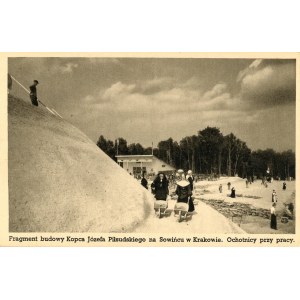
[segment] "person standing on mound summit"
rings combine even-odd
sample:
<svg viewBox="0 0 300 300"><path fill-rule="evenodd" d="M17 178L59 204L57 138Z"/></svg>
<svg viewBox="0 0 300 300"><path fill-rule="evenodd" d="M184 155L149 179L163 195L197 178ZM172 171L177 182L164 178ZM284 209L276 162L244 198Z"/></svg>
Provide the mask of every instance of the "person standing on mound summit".
<svg viewBox="0 0 300 300"><path fill-rule="evenodd" d="M37 90L36 88L39 83L37 80L34 80L33 83L34 84L30 86L30 100L31 98L32 105L37 106L38 106L37 94Z"/></svg>

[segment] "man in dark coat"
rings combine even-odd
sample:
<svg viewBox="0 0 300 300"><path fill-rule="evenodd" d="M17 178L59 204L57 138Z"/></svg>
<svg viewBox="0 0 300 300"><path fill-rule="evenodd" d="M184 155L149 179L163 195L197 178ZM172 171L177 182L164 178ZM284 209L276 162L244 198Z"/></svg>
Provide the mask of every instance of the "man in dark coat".
<svg viewBox="0 0 300 300"><path fill-rule="evenodd" d="M36 88L39 83L37 80L34 80L33 83L34 84L30 86L30 97L32 104L32 105L37 106L38 106L37 91L37 89Z"/></svg>

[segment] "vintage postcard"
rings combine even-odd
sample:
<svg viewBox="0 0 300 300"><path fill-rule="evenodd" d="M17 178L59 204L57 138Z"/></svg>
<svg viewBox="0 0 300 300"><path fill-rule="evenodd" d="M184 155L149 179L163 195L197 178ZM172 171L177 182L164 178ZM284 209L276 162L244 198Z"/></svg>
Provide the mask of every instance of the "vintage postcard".
<svg viewBox="0 0 300 300"><path fill-rule="evenodd" d="M299 127L297 119L299 95L299 53L1 53L0 57L1 97L1 153L0 246L139 246L146 247L177 246L186 247L237 246L246 247L299 246L299 208L297 188L299 173L296 168L297 144L296 133Z"/></svg>

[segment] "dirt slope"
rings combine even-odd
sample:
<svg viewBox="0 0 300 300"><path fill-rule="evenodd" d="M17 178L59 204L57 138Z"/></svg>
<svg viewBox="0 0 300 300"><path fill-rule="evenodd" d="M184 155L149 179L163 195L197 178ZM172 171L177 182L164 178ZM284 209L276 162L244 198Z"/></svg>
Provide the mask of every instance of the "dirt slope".
<svg viewBox="0 0 300 300"><path fill-rule="evenodd" d="M35 107L21 99L9 96L8 100L9 180L9 231L14 232L118 232L131 231L148 217L152 209L152 195L107 156L90 140L80 131L65 121L54 116L41 106Z"/></svg>

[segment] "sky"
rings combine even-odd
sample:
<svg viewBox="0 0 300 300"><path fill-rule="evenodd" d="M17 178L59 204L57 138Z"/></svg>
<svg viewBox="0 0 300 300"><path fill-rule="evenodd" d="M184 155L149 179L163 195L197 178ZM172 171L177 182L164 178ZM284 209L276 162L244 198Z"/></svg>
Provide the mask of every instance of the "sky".
<svg viewBox="0 0 300 300"><path fill-rule="evenodd" d="M145 148L171 137L178 142L183 137L196 134L207 126L218 127L224 135L232 133L245 142L252 150L272 148L277 151L295 150L296 94L296 61L289 59L217 59L195 58L48 58L8 58L8 72L27 87L36 79L40 82L38 86L38 98L55 110L65 119L80 129L96 143L100 135L113 140L119 137L125 138L128 143L141 143ZM24 92L14 83L12 94L29 99Z"/></svg>

